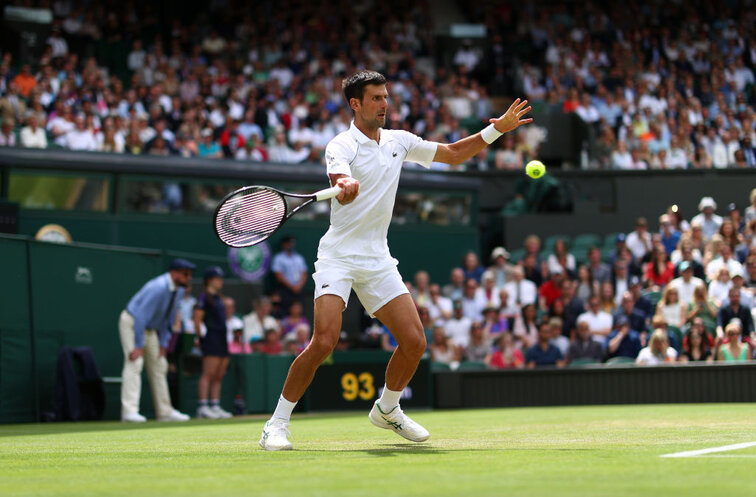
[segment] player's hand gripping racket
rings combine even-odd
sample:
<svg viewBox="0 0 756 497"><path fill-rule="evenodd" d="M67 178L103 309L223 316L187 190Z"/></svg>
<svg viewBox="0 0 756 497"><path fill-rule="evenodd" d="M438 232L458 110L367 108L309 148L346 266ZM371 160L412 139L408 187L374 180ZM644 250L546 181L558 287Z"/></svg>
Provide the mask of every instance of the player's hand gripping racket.
<svg viewBox="0 0 756 497"><path fill-rule="evenodd" d="M219 202L214 215L214 226L216 234L223 243L232 247L248 247L259 243L270 237L274 233L293 215L308 204L317 201L330 199L338 195L341 191L341 187L337 186L318 191L312 194L295 194L283 192L267 186L248 186L230 193ZM305 200L292 208L287 199Z"/></svg>

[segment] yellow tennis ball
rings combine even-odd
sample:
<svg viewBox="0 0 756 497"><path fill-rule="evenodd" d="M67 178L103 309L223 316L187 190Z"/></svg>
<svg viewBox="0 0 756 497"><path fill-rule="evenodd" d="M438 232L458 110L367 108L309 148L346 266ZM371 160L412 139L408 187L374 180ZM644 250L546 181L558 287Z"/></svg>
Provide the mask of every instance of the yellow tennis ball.
<svg viewBox="0 0 756 497"><path fill-rule="evenodd" d="M526 174L532 178L537 179L541 177L545 174L546 169L543 163L537 160L531 160L526 166L525 170Z"/></svg>

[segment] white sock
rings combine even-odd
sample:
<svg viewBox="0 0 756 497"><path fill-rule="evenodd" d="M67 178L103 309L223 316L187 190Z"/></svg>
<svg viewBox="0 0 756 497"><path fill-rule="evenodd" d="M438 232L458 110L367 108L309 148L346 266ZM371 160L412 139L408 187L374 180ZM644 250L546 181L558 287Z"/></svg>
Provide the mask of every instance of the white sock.
<svg viewBox="0 0 756 497"><path fill-rule="evenodd" d="M383 389L382 394L379 400L379 406L381 410L385 413L387 413L393 409L398 406L402 391L395 391L389 390L385 384Z"/></svg>
<svg viewBox="0 0 756 497"><path fill-rule="evenodd" d="M281 395L278 402L277 406L272 416L272 419L282 419L289 423L291 415L293 410L297 403L288 401Z"/></svg>

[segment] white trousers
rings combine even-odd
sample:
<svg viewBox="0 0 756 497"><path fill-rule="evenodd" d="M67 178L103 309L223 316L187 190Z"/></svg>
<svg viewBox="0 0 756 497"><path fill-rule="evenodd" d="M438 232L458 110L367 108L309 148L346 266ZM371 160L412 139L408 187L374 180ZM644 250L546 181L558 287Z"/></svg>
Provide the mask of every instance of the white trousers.
<svg viewBox="0 0 756 497"><path fill-rule="evenodd" d="M122 373L121 401L122 405L122 415L130 413L139 413L141 390L141 373L144 365L146 367L148 380L150 384L155 410L158 417L167 416L173 411L166 376L168 369L167 359L160 355L160 348L158 334L155 330L145 330L143 357L140 357L133 361L129 360L129 354L134 350L135 344L134 319L125 309L120 315L119 324L119 331L121 343L124 354L124 365Z"/></svg>

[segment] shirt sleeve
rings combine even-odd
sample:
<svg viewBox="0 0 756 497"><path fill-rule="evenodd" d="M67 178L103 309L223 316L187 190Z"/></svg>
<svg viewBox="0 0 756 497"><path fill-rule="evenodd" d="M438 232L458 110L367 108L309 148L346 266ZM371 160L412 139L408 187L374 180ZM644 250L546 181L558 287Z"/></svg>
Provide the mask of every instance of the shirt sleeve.
<svg viewBox="0 0 756 497"><path fill-rule="evenodd" d="M351 177L351 170L350 163L354 158L354 154L346 145L335 140L333 140L326 146L325 155L326 166L328 174L344 174Z"/></svg>
<svg viewBox="0 0 756 497"><path fill-rule="evenodd" d="M426 168L429 168L436 154L438 143L424 140L416 135L406 131L397 132L397 137L400 142L407 150L406 161L414 162Z"/></svg>

